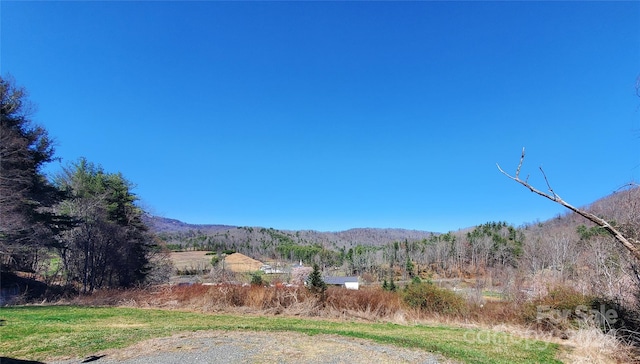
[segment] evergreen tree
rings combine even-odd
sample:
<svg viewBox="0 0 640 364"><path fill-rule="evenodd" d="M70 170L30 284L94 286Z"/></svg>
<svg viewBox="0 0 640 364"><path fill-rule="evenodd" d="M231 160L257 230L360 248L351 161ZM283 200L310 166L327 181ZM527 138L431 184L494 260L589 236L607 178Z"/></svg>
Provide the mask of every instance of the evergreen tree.
<svg viewBox="0 0 640 364"><path fill-rule="evenodd" d="M69 226L69 222L54 214L52 207L62 197L54 187L50 184L42 171L43 166L54 159L54 146L45 129L32 123L29 117L30 109L25 90L15 86L14 82L0 77L0 259L3 264L2 269L34 270L39 252L56 244L55 235Z"/></svg>
<svg viewBox="0 0 640 364"><path fill-rule="evenodd" d="M318 265L314 263L313 270L307 279L307 287L313 294L324 296L327 287L326 284L322 278L322 275Z"/></svg>
<svg viewBox="0 0 640 364"><path fill-rule="evenodd" d="M405 265L405 269L409 277L409 278L413 278L414 274L414 268L415 268L414 264L411 260L409 256L407 256Z"/></svg>
<svg viewBox="0 0 640 364"><path fill-rule="evenodd" d="M395 284L393 280L393 277L392 279L391 277L390 282L388 286L388 290L392 292L395 292L397 290L397 286Z"/></svg>
<svg viewBox="0 0 640 364"><path fill-rule="evenodd" d="M60 212L77 220L78 224L74 229L65 233L63 237L64 245L59 248L70 281L81 282L83 292L89 292L102 287L129 287L143 282L150 270L150 254L156 244L142 221L143 212L135 203L137 198L131 191L131 184L120 174L107 174L100 168L82 158L79 162L64 170L56 179L56 183L69 197L58 206Z"/></svg>

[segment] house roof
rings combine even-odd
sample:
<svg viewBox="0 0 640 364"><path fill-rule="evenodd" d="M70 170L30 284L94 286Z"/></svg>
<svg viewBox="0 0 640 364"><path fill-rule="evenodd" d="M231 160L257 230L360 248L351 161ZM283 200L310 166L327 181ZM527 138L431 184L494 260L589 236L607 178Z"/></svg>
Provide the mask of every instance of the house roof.
<svg viewBox="0 0 640 364"><path fill-rule="evenodd" d="M347 283L358 283L358 277L356 276L352 276L348 277L325 277L323 281L327 284L334 285L343 285Z"/></svg>

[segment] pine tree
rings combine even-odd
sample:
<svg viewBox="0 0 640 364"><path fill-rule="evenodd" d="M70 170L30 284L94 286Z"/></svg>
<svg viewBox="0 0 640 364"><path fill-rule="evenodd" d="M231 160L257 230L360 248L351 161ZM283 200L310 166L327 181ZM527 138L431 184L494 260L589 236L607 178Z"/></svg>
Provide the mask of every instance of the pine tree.
<svg viewBox="0 0 640 364"><path fill-rule="evenodd" d="M414 272L413 272L415 267L414 264L409 257L410 256L407 256L405 266L406 271L408 274L409 278L413 278L414 274Z"/></svg>
<svg viewBox="0 0 640 364"><path fill-rule="evenodd" d="M25 90L15 86L14 82L0 77L0 251L1 261L9 264L1 268L33 271L37 262L38 251L56 245L56 234L68 227L69 222L53 213L52 206L60 200L62 196L49 182L42 171L43 166L54 159L54 150L53 143L44 128L33 124L29 118L30 109Z"/></svg>
<svg viewBox="0 0 640 364"><path fill-rule="evenodd" d="M56 178L56 183L69 197L58 206L60 212L77 220L77 226L63 235L63 244L59 250L70 279L81 283L83 292L89 292L102 287L130 287L143 282L150 270L150 253L156 244L142 221L143 212L135 203L137 199L131 191L131 184L120 174L106 173L100 168L82 158L78 163L72 165Z"/></svg>
<svg viewBox="0 0 640 364"><path fill-rule="evenodd" d="M307 279L307 287L313 294L319 295L323 298L325 292L327 288L326 284L322 278L322 275L318 265L314 263L313 270Z"/></svg>
<svg viewBox="0 0 640 364"><path fill-rule="evenodd" d="M393 279L390 279L390 282L388 288L389 291L394 292L397 290L397 287L394 282Z"/></svg>

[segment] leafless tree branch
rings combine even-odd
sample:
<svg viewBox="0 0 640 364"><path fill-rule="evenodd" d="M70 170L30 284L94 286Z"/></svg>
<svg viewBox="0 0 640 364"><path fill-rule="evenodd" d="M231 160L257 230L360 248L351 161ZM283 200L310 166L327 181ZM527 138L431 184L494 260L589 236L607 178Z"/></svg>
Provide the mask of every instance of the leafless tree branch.
<svg viewBox="0 0 640 364"><path fill-rule="evenodd" d="M552 196L556 199L559 199L559 197L553 190L546 175L546 174L542 168L543 167L539 167L540 170L544 178L547 185L548 190L550 191Z"/></svg>
<svg viewBox="0 0 640 364"><path fill-rule="evenodd" d="M546 193L535 188L528 181L528 177L526 180L522 180L519 176L525 155L525 149L523 148L522 154L516 172L515 176L513 176L504 171L497 163L496 165L500 172L509 178L529 189L531 191L539 195L559 204L585 218L601 227L615 238L619 242L640 262L640 251L638 248L638 241L627 237L621 232L605 220L596 215L584 210L575 207L565 201L556 194L551 187L544 171L540 168L549 189L550 193Z"/></svg>

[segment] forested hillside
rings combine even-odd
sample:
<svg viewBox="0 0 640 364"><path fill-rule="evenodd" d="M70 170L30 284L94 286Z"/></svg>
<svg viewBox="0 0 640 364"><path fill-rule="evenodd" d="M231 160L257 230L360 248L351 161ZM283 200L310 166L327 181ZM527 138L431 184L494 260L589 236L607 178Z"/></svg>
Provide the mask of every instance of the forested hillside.
<svg viewBox="0 0 640 364"><path fill-rule="evenodd" d="M209 225L199 224L201 225L190 224L174 219L150 215L151 214L145 214L142 219L148 227L155 233L171 233L184 232L193 230L197 231L206 232L206 233L235 228L235 226L221 225Z"/></svg>
<svg viewBox="0 0 640 364"><path fill-rule="evenodd" d="M241 244L258 245L265 241L279 241L286 242L291 241L297 244L322 244L336 248L351 247L359 244L377 246L387 244L394 241L415 240L420 240L428 238L439 233L414 230L398 229L356 228L338 232L323 232L312 230L300 230L296 231L257 227L246 227L206 224L189 224L173 219L149 215L143 219L151 230L165 239L168 243L183 245L184 249L205 248L215 242L230 245L228 246Z"/></svg>
<svg viewBox="0 0 640 364"><path fill-rule="evenodd" d="M362 271L363 265L371 268L378 260L373 257L380 255L386 246L398 241L424 241L435 238L438 234L427 232L398 229L382 229L360 228L339 232L321 232L310 230L291 231L257 227L222 227L218 225L189 225L182 223L175 223L176 229L172 231L165 230L156 232L170 250L209 250L217 252L232 250L248 255L257 259L274 259L295 262L301 260L308 262L314 261L325 266L341 266L347 261L367 260L366 264L355 264L353 271ZM150 227L158 226L157 217L148 217ZM220 227L212 230L212 226ZM160 221L167 221L163 217Z"/></svg>
<svg viewBox="0 0 640 364"><path fill-rule="evenodd" d="M210 250L216 252L234 250L258 259L313 263L326 267L338 267L350 274L368 274L375 279L405 279L419 275L424 277L460 278L469 277L478 278L479 288L492 285L499 287L506 293L543 290L548 286L560 282L571 282L576 287L586 293L599 289L609 297L628 297L631 291L625 288L632 283L632 265L627 252L610 236L577 214L568 212L545 221L534 222L517 227L501 222L487 222L474 227L443 234L399 229L353 229L341 232L289 231L258 227L226 227L218 225L192 225L172 221L176 228L157 231L158 236L172 250ZM584 208L614 223L633 238L638 225L638 205L640 201L640 190L636 187L623 190L601 199ZM156 220L167 221L156 217L149 217L151 226L157 226Z"/></svg>

